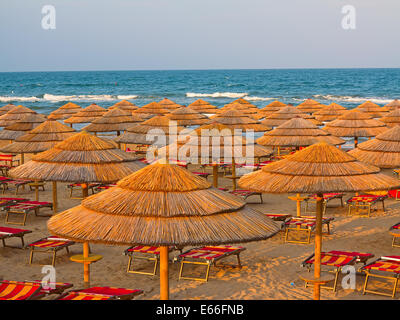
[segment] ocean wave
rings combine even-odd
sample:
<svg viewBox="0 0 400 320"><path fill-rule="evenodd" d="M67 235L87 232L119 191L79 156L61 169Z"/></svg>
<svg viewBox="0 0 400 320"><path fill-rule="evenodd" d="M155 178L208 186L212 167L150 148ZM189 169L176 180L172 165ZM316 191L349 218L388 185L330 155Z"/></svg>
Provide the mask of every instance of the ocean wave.
<svg viewBox="0 0 400 320"><path fill-rule="evenodd" d="M35 102L44 101L51 102L55 103L63 101L107 101L122 100L126 100L133 99L139 97L136 95L61 95L47 94L48 93L38 96L25 97L21 96L0 96L0 102L4 102L8 103L13 102Z"/></svg>
<svg viewBox="0 0 400 320"><path fill-rule="evenodd" d="M374 97L364 97L344 96L326 95L322 95L318 94L319 95L313 95L313 97L321 99L337 101L352 102L357 103L361 103L366 101L370 101L379 104L386 104L392 101L393 101L393 99Z"/></svg>
<svg viewBox="0 0 400 320"><path fill-rule="evenodd" d="M225 92L205 93L198 93L188 92L187 94L186 92L186 97L194 98L197 97L201 98L202 97L221 98L242 98L248 95L246 94L248 93L241 93Z"/></svg>
<svg viewBox="0 0 400 320"><path fill-rule="evenodd" d="M262 101L273 100L274 98L269 97L265 97L249 96L245 96L244 99L250 101Z"/></svg>
<svg viewBox="0 0 400 320"><path fill-rule="evenodd" d="M117 98L120 99L125 100L134 99L138 97L137 95L117 95Z"/></svg>
<svg viewBox="0 0 400 320"><path fill-rule="evenodd" d="M36 102L41 100L42 99L33 96L31 97L13 96L0 96L0 102L8 102L6 103L13 102Z"/></svg>

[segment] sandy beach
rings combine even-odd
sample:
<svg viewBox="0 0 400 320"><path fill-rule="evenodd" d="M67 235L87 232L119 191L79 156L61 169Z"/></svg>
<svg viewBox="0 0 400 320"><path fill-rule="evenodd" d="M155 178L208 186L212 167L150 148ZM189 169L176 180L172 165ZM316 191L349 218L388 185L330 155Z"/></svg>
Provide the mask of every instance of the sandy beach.
<svg viewBox="0 0 400 320"><path fill-rule="evenodd" d="M312 287L305 288L303 281L299 279L299 274L307 270L300 264L314 251L314 243L306 244L298 244L284 243L282 231L272 238L264 241L243 244L246 249L241 255L243 269L222 269L212 268L208 282L185 280L178 280L179 263L170 263L170 299L310 299L312 295ZM372 253L378 258L383 255L397 255L400 249L391 247L391 237L388 231L389 227L400 221L400 203L391 198L385 202L386 212L382 211L380 202L377 204L378 210L373 212L370 218L354 216L347 216L347 207L340 207L340 200L330 202L325 216L334 217L332 233L323 237L323 250L342 250ZM126 273L128 258L122 252L128 247L91 244L92 253L100 254L104 258L91 266L91 285L97 285L140 289L145 292L135 299L159 299L159 275L153 276ZM40 264L50 264L50 255L36 253L33 266L28 263L29 249L0 248L0 278L10 280L33 280L43 278ZM81 244L70 247L70 255L61 250L57 255L56 265L57 281L73 283L75 288L83 287L83 266L69 260L69 256L83 252ZM285 213L296 215L296 203L288 199L288 194L275 195L263 194L264 203L260 204L257 196L247 198L248 206L265 213ZM356 290L345 290L339 287L337 293L322 289L321 299L391 299L383 296L370 294L362 295L362 287L364 283L364 275L357 275ZM48 218L35 216L31 213L24 228L34 231L25 236L25 242L29 243L49 235L46 224ZM80 200L70 199L66 183L60 183L58 188L59 212L79 204ZM46 191L40 191L40 200L51 201L51 183L46 183ZM139 260L134 267L140 270L151 270L151 265L147 262ZM34 199L34 193L27 188L20 191L19 196ZM386 286L382 283L370 282L377 288L390 290L392 283ZM231 187L231 181L225 178L220 178L220 186ZM6 242L10 245L20 245L19 239L10 239ZM0 225L7 226L4 222L5 214L1 212ZM13 191L7 191L4 196L14 196ZM192 268L188 267L186 272L200 272ZM178 251L170 253L170 259L177 255ZM348 199L353 194L345 194L344 200ZM391 170L384 170L385 174L392 175ZM51 212L47 209L42 209L43 214Z"/></svg>

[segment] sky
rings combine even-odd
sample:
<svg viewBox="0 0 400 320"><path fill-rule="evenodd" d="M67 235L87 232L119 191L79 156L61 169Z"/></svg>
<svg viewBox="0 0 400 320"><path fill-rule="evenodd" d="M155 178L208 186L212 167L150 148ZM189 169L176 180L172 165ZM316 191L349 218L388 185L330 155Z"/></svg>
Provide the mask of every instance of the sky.
<svg viewBox="0 0 400 320"><path fill-rule="evenodd" d="M395 0L247 0L46 0L0 0L0 72L17 71L128 70L209 69L258 69L281 68L335 68L400 67L399 17L400 1ZM42 8L45 4L54 6L56 14L55 29L42 29ZM346 5L352 5L355 9L355 29L342 29L343 16L342 7Z"/></svg>

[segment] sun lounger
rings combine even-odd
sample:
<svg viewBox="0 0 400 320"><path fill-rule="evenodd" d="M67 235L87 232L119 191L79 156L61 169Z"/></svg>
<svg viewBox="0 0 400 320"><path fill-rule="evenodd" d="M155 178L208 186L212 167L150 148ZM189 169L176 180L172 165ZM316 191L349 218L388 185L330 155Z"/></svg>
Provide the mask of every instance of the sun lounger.
<svg viewBox="0 0 400 320"><path fill-rule="evenodd" d="M33 180L17 179L14 179L10 180L6 180L2 181L3 193L4 194L6 190L7 190L11 189L9 187L13 186L15 189L15 195L17 195L20 187L22 187L30 183L31 183L35 182Z"/></svg>
<svg viewBox="0 0 400 320"><path fill-rule="evenodd" d="M78 199L80 200L84 198L83 194L82 183L73 183L66 186L70 189L70 196L69 194L70 199ZM88 193L90 190L93 195L94 193L94 188L95 188L101 185L100 183L89 183L88 185L87 183ZM77 189L82 189L82 195L81 197L75 196L73 196L73 192Z"/></svg>
<svg viewBox="0 0 400 320"><path fill-rule="evenodd" d="M194 248L180 254L176 259L180 261L181 263L179 275L179 279L185 279L201 281L207 282L209 277L209 273L211 265L218 267L230 267L241 268L240 253L246 249L240 246L235 246L225 245L223 246L207 246L196 248ZM183 276L183 270L185 264L199 265L203 265L207 267L205 277L201 278L191 277L187 276ZM234 255L237 257L237 265L232 266L228 265L216 265L216 262L227 257Z"/></svg>
<svg viewBox="0 0 400 320"><path fill-rule="evenodd" d="M25 247L24 240L24 235L33 232L30 230L21 229L6 227L0 227L0 238L2 241L3 247L11 247L6 245L5 240L13 237L20 238L22 243L22 247L20 248L24 248Z"/></svg>
<svg viewBox="0 0 400 320"><path fill-rule="evenodd" d="M128 256L129 258L127 269L127 273L143 274L148 275L155 275L157 270L160 252L160 248L157 246L147 246L139 245L130 247L124 251L124 254ZM137 271L132 269L133 263L134 258L149 261L154 261L153 267L153 272ZM171 252L176 248L170 247L169 250Z"/></svg>
<svg viewBox="0 0 400 320"><path fill-rule="evenodd" d="M241 197L245 200L249 197L252 196L259 196L260 198L260 203L263 203L262 193L258 192L254 192L247 190L240 190L236 189L238 190L229 191L230 193Z"/></svg>
<svg viewBox="0 0 400 320"><path fill-rule="evenodd" d="M37 283L30 282L8 281L4 280L0 282L0 300L30 300L39 298L39 293L41 289L41 285Z"/></svg>
<svg viewBox="0 0 400 320"><path fill-rule="evenodd" d="M39 209L44 208L48 208L52 209L54 205L50 202L31 201L27 200L29 201L21 201L15 204L11 205L5 207L6 212L6 216L5 223L9 224L24 225L25 225L28 213L34 212L36 216L39 216ZM21 215L22 213L23 217L22 222L16 221L9 221L10 215ZM45 215L48 216L50 215Z"/></svg>
<svg viewBox="0 0 400 320"><path fill-rule="evenodd" d="M289 220L285 222L285 243L294 243L309 244L311 239L311 235L314 231L316 226L316 218L311 216L303 216L299 217L293 217ZM322 226L326 226L328 236L330 233L330 223L335 219L332 217L324 217L322 220ZM306 240L301 239L299 240L294 240L289 239L289 233L302 234L306 233Z"/></svg>
<svg viewBox="0 0 400 320"><path fill-rule="evenodd" d="M266 213L264 214L275 221L285 221L293 217L289 214L284 214L270 213Z"/></svg>
<svg viewBox="0 0 400 320"><path fill-rule="evenodd" d="M331 201L335 199L339 199L341 203L342 208L343 206L343 199L344 193L327 193L323 194L323 215L326 211L326 208L329 201ZM306 204L305 213L306 211L307 214L308 210L309 203L316 203L317 194L309 194L305 200Z"/></svg>
<svg viewBox="0 0 400 320"><path fill-rule="evenodd" d="M385 195L384 196L378 195L365 194L363 195L355 196L348 199L346 202L348 205L348 214L351 215L352 211L353 210L357 212L361 215L364 211L363 215L369 217L371 212L372 205L381 202L382 204L383 211L385 212L385 208L384 201L389 196Z"/></svg>
<svg viewBox="0 0 400 320"><path fill-rule="evenodd" d="M52 254L52 266L55 266L56 255L59 250L66 249L67 254L69 254L69 246L70 246L76 243L70 240L51 236L49 236L36 241L32 243L28 244L30 251L29 264L32 264L33 258L35 252L49 253Z"/></svg>
<svg viewBox="0 0 400 320"><path fill-rule="evenodd" d="M326 266L329 268L331 272L335 273L334 283L332 287L326 286L322 286L322 287L336 292L337 288L338 279L343 267L349 265L353 265L357 263L362 263L366 264L367 260L373 257L375 255L368 253L353 252L343 251L330 251L328 252L321 252L321 265ZM314 263L314 254L313 254L303 261L302 266L307 267L310 272L311 268ZM305 287L309 286L307 280L305 283Z"/></svg>
<svg viewBox="0 0 400 320"><path fill-rule="evenodd" d="M201 172L191 172L194 174L201 177L205 178L207 181L208 177L209 175L210 177L211 173Z"/></svg>
<svg viewBox="0 0 400 320"><path fill-rule="evenodd" d="M0 170L2 174L7 175L9 170L19 165L20 163L21 162L17 159L14 159L15 155L5 154L0 154Z"/></svg>
<svg viewBox="0 0 400 320"><path fill-rule="evenodd" d="M137 290L121 288L107 287L93 287L85 289L77 290L73 290L63 294L55 300L131 300L136 296L144 292L141 290Z"/></svg>
<svg viewBox="0 0 400 320"><path fill-rule="evenodd" d="M56 294L60 295L61 294L66 290L71 288L72 286L73 288L73 284L69 283L57 282L48 282L44 285L43 286L42 281L38 280L35 280L30 282L37 284L38 284L42 286L40 290L37 294L36 296L38 297L42 297L47 295ZM28 283L31 281L26 281L24 282Z"/></svg>
<svg viewBox="0 0 400 320"><path fill-rule="evenodd" d="M116 186L116 184L100 184L100 185L95 187L94 190L97 192L103 191Z"/></svg>
<svg viewBox="0 0 400 320"><path fill-rule="evenodd" d="M389 231L392 237L392 247L400 247L400 245L397 240L399 237L400 239L400 223L398 223L390 227Z"/></svg>
<svg viewBox="0 0 400 320"><path fill-rule="evenodd" d="M364 272L366 276L363 289L363 294L370 293L387 296L394 298L396 293L400 275L400 256L384 256L362 267L360 270ZM368 289L368 282L370 278L393 280L394 284L391 294L384 292Z"/></svg>

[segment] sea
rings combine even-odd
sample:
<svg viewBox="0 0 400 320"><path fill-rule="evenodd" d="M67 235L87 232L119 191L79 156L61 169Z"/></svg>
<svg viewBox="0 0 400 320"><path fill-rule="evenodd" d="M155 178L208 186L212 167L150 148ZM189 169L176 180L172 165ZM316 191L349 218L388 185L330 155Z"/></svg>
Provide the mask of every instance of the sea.
<svg viewBox="0 0 400 320"><path fill-rule="evenodd" d="M335 102L351 109L367 100L383 105L400 96L400 69L270 69L266 70L179 70L157 71L79 71L57 72L20 72L0 73L0 106L10 103L21 104L39 112L47 114L70 101L85 107L94 103L106 108L123 99L130 101L139 106L166 98L183 105L187 105L200 98L220 107L238 98L244 98L260 108L275 100L297 105L307 98L311 98L324 104Z"/></svg>

